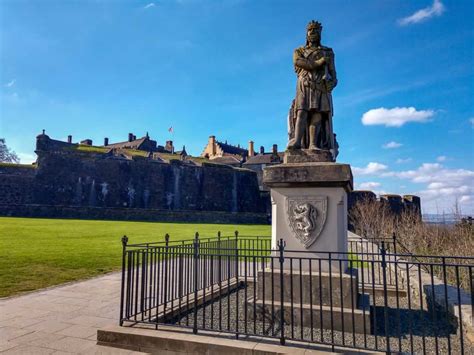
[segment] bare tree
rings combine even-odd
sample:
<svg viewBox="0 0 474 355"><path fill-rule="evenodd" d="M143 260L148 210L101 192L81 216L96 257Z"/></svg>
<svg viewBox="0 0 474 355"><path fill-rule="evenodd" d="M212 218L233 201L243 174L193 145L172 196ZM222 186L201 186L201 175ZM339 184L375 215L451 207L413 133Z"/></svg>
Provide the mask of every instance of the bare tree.
<svg viewBox="0 0 474 355"><path fill-rule="evenodd" d="M439 263L439 259L419 256L423 255L440 256L438 255L462 257L455 261L462 264L471 264L471 259L461 258L467 256L472 256L474 248L474 228L471 224L461 221L461 216L456 217L460 222L453 225L443 224L430 224L423 222L417 211L406 209L398 214L393 214L385 203L371 199L357 201L349 212L350 222L356 234L375 241L388 237L395 233L397 244L397 251L402 254L411 253L418 255L416 260L421 261L435 262ZM442 279L446 277L448 282L455 285L459 276L461 286L470 291L470 277L468 268L459 267L459 275L456 275L454 267L447 270L447 275L443 275L443 268L434 266L433 273ZM454 210L459 213L459 209L454 206Z"/></svg>
<svg viewBox="0 0 474 355"><path fill-rule="evenodd" d="M19 157L18 156L15 152L10 150L6 144L6 142L5 138L0 138L0 162L13 163L19 163L20 161Z"/></svg>
<svg viewBox="0 0 474 355"><path fill-rule="evenodd" d="M349 220L354 229L355 233L364 237L371 239L377 239L389 237L392 235L394 229L395 217L387 205L370 199L363 199L357 202L356 202L349 212Z"/></svg>

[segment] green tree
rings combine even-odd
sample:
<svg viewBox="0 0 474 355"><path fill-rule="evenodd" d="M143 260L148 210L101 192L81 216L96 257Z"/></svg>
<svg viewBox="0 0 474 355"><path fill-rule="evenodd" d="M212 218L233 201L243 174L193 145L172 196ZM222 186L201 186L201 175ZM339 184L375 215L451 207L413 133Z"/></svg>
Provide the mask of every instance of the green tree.
<svg viewBox="0 0 474 355"><path fill-rule="evenodd" d="M0 162L14 163L18 163L21 161L20 160L18 156L15 152L10 150L6 144L6 142L5 138L0 138Z"/></svg>

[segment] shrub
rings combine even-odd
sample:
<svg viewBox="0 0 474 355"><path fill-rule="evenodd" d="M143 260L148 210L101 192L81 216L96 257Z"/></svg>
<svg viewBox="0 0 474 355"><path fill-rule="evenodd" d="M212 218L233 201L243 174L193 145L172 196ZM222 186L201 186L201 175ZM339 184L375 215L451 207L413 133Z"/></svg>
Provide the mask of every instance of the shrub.
<svg viewBox="0 0 474 355"><path fill-rule="evenodd" d="M458 223L452 225L444 224L431 224L423 222L415 211L406 210L399 214L393 214L386 204L373 200L362 200L355 203L349 212L349 221L355 233L375 242L383 238L390 238L395 232L398 253L408 253L416 255L416 261L440 263L440 258L431 258L427 256L437 256L460 257L473 256L474 246L474 230L473 225L461 220L459 212L457 216ZM471 286L468 268L459 267L460 286L469 290ZM447 267L447 279L450 284L457 284L455 267ZM443 280L443 267L434 267L433 271L439 278ZM466 265L474 263L472 259L461 259L456 259L455 263ZM454 261L447 259L447 263Z"/></svg>

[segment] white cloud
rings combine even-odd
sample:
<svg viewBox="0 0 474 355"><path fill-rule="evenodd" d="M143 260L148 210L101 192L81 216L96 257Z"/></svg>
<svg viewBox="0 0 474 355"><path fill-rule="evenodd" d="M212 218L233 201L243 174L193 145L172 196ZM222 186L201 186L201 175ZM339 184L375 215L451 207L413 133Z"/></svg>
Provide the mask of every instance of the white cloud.
<svg viewBox="0 0 474 355"><path fill-rule="evenodd" d="M448 169L437 163L424 163L416 170L410 170L391 173L395 176L406 179L410 179L412 182L419 183L444 182L449 185L465 183L470 179L473 184L474 189L474 171L463 169Z"/></svg>
<svg viewBox="0 0 474 355"><path fill-rule="evenodd" d="M393 149L401 147L403 144L393 141L391 141L387 143L383 145L382 144L382 148L387 149Z"/></svg>
<svg viewBox="0 0 474 355"><path fill-rule="evenodd" d="M353 170L354 174L359 175L375 175L380 173L384 171L388 168L386 165L380 163L374 162L370 162L366 167L362 168L357 167L353 167L352 171Z"/></svg>
<svg viewBox="0 0 474 355"><path fill-rule="evenodd" d="M9 87L9 88L13 86L16 82L16 79L14 79L4 85L5 87Z"/></svg>
<svg viewBox="0 0 474 355"><path fill-rule="evenodd" d="M427 187L429 189L439 189L444 188L447 186L443 183L439 182L434 182L430 183Z"/></svg>
<svg viewBox="0 0 474 355"><path fill-rule="evenodd" d="M417 111L414 107L397 107L390 109L380 107L382 108L372 109L363 114L362 119L362 123L365 125L384 125L387 127L400 127L409 122L416 122L423 123L428 122L430 117L434 115L434 110L421 110Z"/></svg>
<svg viewBox="0 0 474 355"><path fill-rule="evenodd" d="M413 160L411 159L413 158L408 158L402 159L404 158L398 158L396 161L397 164L402 164L407 163Z"/></svg>
<svg viewBox="0 0 474 355"><path fill-rule="evenodd" d="M432 5L417 11L411 15L398 20L399 25L403 26L413 24L419 23L427 20L433 17L437 17L442 15L445 10L444 6L440 0L434 0Z"/></svg>
<svg viewBox="0 0 474 355"><path fill-rule="evenodd" d="M372 190L381 186L382 185L378 182L366 182L358 184L358 189L363 190Z"/></svg>
<svg viewBox="0 0 474 355"><path fill-rule="evenodd" d="M439 156L435 159L439 162L443 162L447 160L447 157L443 155L441 156Z"/></svg>
<svg viewBox="0 0 474 355"><path fill-rule="evenodd" d="M414 183L426 184L422 189L414 193L422 197L422 204L425 210L432 212L448 211L452 209L456 200L465 210L467 207L469 213L474 213L474 206L472 203L474 196L474 171L465 169L449 169L438 163L424 163L415 170L409 170L397 172L386 172L383 176L391 176L408 180Z"/></svg>
<svg viewBox="0 0 474 355"><path fill-rule="evenodd" d="M36 161L36 156L35 154L27 153L19 153L17 154L20 159L20 162L23 164L30 164Z"/></svg>
<svg viewBox="0 0 474 355"><path fill-rule="evenodd" d="M142 8L147 9L154 7L156 7L155 3L151 2L152 3L149 3Z"/></svg>
<svg viewBox="0 0 474 355"><path fill-rule="evenodd" d="M386 179L393 178L398 180L392 188L396 186L394 193L400 193L400 189L404 189L404 193L408 193L420 196L424 213L439 213L443 212L452 213L455 204L457 203L462 213L474 214L474 171L466 169L451 169L444 166L440 162L432 163L424 163L415 169L396 171L390 171L386 165L375 162L370 162L366 167L353 167L353 172L356 179L359 176L366 176L370 175ZM384 193L381 191L377 191L380 186L378 182L371 181L357 184L357 189L366 189L371 190L378 194ZM404 162L412 159L400 159L396 162ZM405 182L409 182L415 184L407 186Z"/></svg>

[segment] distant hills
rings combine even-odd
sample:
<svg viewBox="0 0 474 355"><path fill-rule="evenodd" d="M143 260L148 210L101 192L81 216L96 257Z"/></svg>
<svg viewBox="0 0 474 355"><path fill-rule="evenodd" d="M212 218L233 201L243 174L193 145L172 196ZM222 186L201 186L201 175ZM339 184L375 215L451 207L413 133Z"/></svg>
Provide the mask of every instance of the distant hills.
<svg viewBox="0 0 474 355"><path fill-rule="evenodd" d="M470 216L468 215L461 215L452 213L450 214L423 214L422 217L423 221L427 223L438 224L454 224L458 222L463 218L467 218Z"/></svg>

